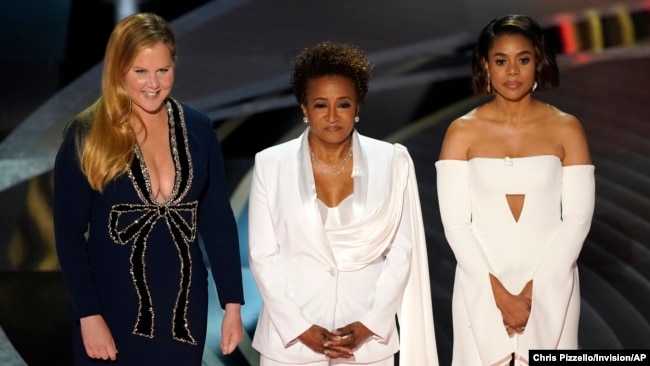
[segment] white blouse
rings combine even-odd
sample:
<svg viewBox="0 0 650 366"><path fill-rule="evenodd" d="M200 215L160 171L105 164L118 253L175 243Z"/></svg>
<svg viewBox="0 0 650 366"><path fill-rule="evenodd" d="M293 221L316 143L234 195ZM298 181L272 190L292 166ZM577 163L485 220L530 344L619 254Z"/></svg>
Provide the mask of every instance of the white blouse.
<svg viewBox="0 0 650 366"><path fill-rule="evenodd" d="M340 227L349 223L353 210L353 194L351 194L338 204L340 205L333 207L329 207L319 199L318 202L318 206L325 229L335 228Z"/></svg>

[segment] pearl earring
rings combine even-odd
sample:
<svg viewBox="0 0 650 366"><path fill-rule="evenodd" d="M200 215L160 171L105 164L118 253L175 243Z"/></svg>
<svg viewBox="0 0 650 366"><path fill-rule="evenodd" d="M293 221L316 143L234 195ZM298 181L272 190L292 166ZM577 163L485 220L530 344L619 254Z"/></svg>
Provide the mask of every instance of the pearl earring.
<svg viewBox="0 0 650 366"><path fill-rule="evenodd" d="M309 121L307 117L303 117L303 121L304 123L308 123Z"/></svg>
<svg viewBox="0 0 650 366"><path fill-rule="evenodd" d="M354 121L356 123L358 123L360 119L359 116L355 116Z"/></svg>

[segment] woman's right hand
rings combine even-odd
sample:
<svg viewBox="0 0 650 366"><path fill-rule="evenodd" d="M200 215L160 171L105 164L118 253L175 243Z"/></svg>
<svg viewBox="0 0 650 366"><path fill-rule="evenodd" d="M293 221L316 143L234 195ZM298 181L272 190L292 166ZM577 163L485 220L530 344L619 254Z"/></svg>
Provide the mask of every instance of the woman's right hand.
<svg viewBox="0 0 650 366"><path fill-rule="evenodd" d="M324 344L327 340L333 336L328 330L324 328L314 324L308 329L299 336L298 340L315 352L320 353L325 353L325 349Z"/></svg>
<svg viewBox="0 0 650 366"><path fill-rule="evenodd" d="M510 337L515 333L523 333L529 318L532 304L532 280L528 282L522 292L516 295L511 294L494 275L490 274L490 280L496 304L502 315L504 328Z"/></svg>
<svg viewBox="0 0 650 366"><path fill-rule="evenodd" d="M516 333L523 333L529 318L531 309L531 299L519 294L517 295L511 295L508 301L502 303L499 307L502 314L504 325L507 325L506 330L510 336Z"/></svg>
<svg viewBox="0 0 650 366"><path fill-rule="evenodd" d="M92 315L86 317L80 318L81 333L84 346L87 354L90 358L115 361L116 359L118 351L117 350L111 333L102 315Z"/></svg>
<svg viewBox="0 0 650 366"><path fill-rule="evenodd" d="M340 339L340 337L332 333L326 329L317 325L313 325L300 335L297 339L315 352L324 354L329 358L340 358L338 357L348 358L352 355L351 351L346 348L339 349L338 347L332 348L326 347L325 343L334 339Z"/></svg>

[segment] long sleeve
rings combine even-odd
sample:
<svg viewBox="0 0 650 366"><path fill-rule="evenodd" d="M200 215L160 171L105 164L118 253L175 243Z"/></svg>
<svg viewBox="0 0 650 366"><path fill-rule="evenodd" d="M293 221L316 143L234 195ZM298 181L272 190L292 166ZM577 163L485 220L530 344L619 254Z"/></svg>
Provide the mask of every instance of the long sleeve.
<svg viewBox="0 0 650 366"><path fill-rule="evenodd" d="M297 337L313 324L303 314L299 306L288 296L287 281L280 267L279 254L279 248L275 239L276 235L270 212L262 167L265 162L260 162L259 153L256 158L249 198L249 257L250 267L258 288L262 296L264 303L285 347L289 346Z"/></svg>
<svg viewBox="0 0 650 366"><path fill-rule="evenodd" d="M101 313L101 308L95 290L85 234L88 230L93 192L85 176L80 169L76 146L76 124L72 124L66 131L64 139L57 154L53 171L54 179L54 188L53 207L55 242L59 263L68 291L72 305L74 318L78 318Z"/></svg>
<svg viewBox="0 0 650 366"><path fill-rule="evenodd" d="M574 290L574 286L578 286L575 276L576 262L590 228L595 204L595 182L593 165L563 166L562 175L561 206L562 222L559 230L553 239L533 277L533 294L532 313L526 328L526 332L530 332L531 337L523 337L519 348L525 350L532 348L543 349L553 349L557 348L564 324L570 300ZM551 301L553 306L548 306Z"/></svg>
<svg viewBox="0 0 650 366"><path fill-rule="evenodd" d="M244 304L244 300L239 242L237 226L229 199L228 182L226 178L222 153L219 142L210 125L209 119L201 114L204 118L196 123L200 128L199 133L208 148L209 160L209 180L206 185L206 190L200 202L198 226L210 264L211 269L216 286L220 304L223 309L227 303L235 303ZM188 122L193 118L185 108L185 112Z"/></svg>
<svg viewBox="0 0 650 366"><path fill-rule="evenodd" d="M507 334L503 329L502 316L495 302L488 274L494 273L486 256L472 230L471 222L472 218L472 205L470 192L469 171L468 161L450 160L442 160L435 163L437 174L437 187L439 207L445 235L457 261L456 286L460 286L465 302L467 315L469 319L483 365L491 365L515 351Z"/></svg>

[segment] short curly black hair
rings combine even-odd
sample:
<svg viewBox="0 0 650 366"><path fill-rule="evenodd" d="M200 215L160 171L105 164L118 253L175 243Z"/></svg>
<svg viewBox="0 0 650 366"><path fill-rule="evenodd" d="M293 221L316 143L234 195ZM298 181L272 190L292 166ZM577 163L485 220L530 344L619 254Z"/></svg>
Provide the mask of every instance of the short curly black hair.
<svg viewBox="0 0 650 366"><path fill-rule="evenodd" d="M304 50L298 54L294 62L294 68L291 76L290 83L297 101L302 105L306 103L307 85L310 80L320 77L336 75L349 78L354 84L359 104L362 104L368 91L371 71L373 66L367 59L364 52L358 47L353 45L324 41Z"/></svg>

